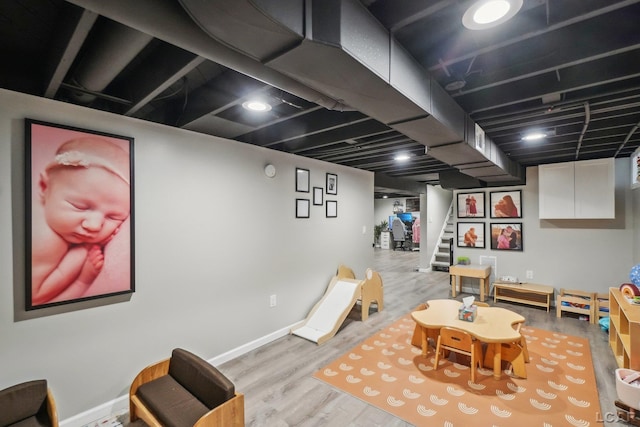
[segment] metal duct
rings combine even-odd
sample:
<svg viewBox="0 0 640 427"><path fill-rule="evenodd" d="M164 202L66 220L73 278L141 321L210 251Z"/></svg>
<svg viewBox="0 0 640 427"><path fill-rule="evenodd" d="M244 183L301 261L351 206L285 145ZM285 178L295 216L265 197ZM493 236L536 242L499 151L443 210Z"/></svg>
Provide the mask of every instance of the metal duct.
<svg viewBox="0 0 640 427"><path fill-rule="evenodd" d="M189 51L329 109L338 109L345 103L429 147L429 155L467 172L480 167L493 168L481 179L494 182L522 180L522 167L509 159L490 141L477 148L474 122L458 105L400 45L358 0L180 0L183 10L171 0L109 0L67 0L73 3Z"/></svg>
<svg viewBox="0 0 640 427"><path fill-rule="evenodd" d="M223 0L206 2L199 0L179 0L195 22L214 38L282 73L334 99L338 99L428 147L430 155L473 176L492 181L517 181L523 177L521 168L502 154L492 142L485 143L480 150L475 147L475 125L470 118L459 106L399 44L358 0ZM492 160L491 153L501 161L495 164Z"/></svg>
<svg viewBox="0 0 640 427"><path fill-rule="evenodd" d="M304 85L297 81L263 65L262 63L215 40L198 27L181 6L172 0L108 0L66 0L71 3L106 17L207 59L283 90L328 109L348 109L342 103Z"/></svg>
<svg viewBox="0 0 640 427"><path fill-rule="evenodd" d="M74 75L74 83L80 87L96 93L102 92L113 80L142 50L154 37L140 32L113 21L108 21L102 30L100 36L96 38L97 42L83 57ZM79 102L87 104L94 100L96 96L86 93L73 91L73 97Z"/></svg>

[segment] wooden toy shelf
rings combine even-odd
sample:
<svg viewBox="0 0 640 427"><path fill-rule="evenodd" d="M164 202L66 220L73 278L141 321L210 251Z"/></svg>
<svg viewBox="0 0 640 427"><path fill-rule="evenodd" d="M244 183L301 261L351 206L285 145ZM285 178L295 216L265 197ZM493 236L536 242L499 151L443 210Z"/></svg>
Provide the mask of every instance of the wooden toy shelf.
<svg viewBox="0 0 640 427"><path fill-rule="evenodd" d="M636 305L629 302L622 294L618 288L609 288L609 296L610 324L609 329L609 342L619 367L636 370L640 370L640 305Z"/></svg>

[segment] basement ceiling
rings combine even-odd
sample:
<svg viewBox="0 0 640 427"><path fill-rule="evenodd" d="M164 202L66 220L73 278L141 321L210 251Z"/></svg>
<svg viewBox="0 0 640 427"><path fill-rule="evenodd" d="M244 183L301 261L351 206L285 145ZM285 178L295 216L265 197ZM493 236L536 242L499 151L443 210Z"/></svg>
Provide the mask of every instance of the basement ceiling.
<svg viewBox="0 0 640 427"><path fill-rule="evenodd" d="M640 144L640 0L526 0L514 19L488 30L467 30L460 19L472 2L460 0L252 0L135 0L3 0L0 5L1 88L12 90L221 137L374 172L376 176L376 196L404 197L418 194L425 184L454 188L523 184L527 166L587 159L628 157ZM271 110L260 114L243 109L242 103L257 95L271 104ZM545 132L546 137L534 143L521 140L530 130ZM410 158L401 164L393 159L401 152Z"/></svg>

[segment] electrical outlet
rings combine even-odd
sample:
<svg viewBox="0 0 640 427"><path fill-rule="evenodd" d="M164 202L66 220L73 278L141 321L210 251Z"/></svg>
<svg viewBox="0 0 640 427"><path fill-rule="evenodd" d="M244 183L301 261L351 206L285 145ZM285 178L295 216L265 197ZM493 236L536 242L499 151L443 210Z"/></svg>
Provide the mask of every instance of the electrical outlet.
<svg viewBox="0 0 640 427"><path fill-rule="evenodd" d="M526 273L526 278L529 279L533 279L533 271L531 270L527 270Z"/></svg>
<svg viewBox="0 0 640 427"><path fill-rule="evenodd" d="M270 307L275 307L277 304L277 296L275 294L270 296Z"/></svg>

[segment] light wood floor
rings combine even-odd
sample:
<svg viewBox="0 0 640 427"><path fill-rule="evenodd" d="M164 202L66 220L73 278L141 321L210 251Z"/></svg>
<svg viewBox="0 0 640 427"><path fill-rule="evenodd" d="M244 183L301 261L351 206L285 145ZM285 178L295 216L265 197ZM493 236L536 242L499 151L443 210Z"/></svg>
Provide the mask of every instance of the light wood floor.
<svg viewBox="0 0 640 427"><path fill-rule="evenodd" d="M359 321L359 315L355 309L336 336L320 346L296 336L286 336L217 367L235 383L237 390L245 394L245 414L247 426L273 427L286 426L385 426L383 427L411 425L385 412L367 404L312 377L313 373L369 336L410 311L419 303L431 299L450 297L449 275L444 272L417 272L419 253L376 249L374 266L370 266L382 275L384 287L384 310L378 314L373 306L366 322ZM527 325L589 338L602 411L615 413L614 401L616 397L614 374L616 364L611 350L608 345L608 335L597 326L574 318L557 319L554 311L503 302L497 304L520 313L527 319ZM622 425L606 423L602 425Z"/></svg>

